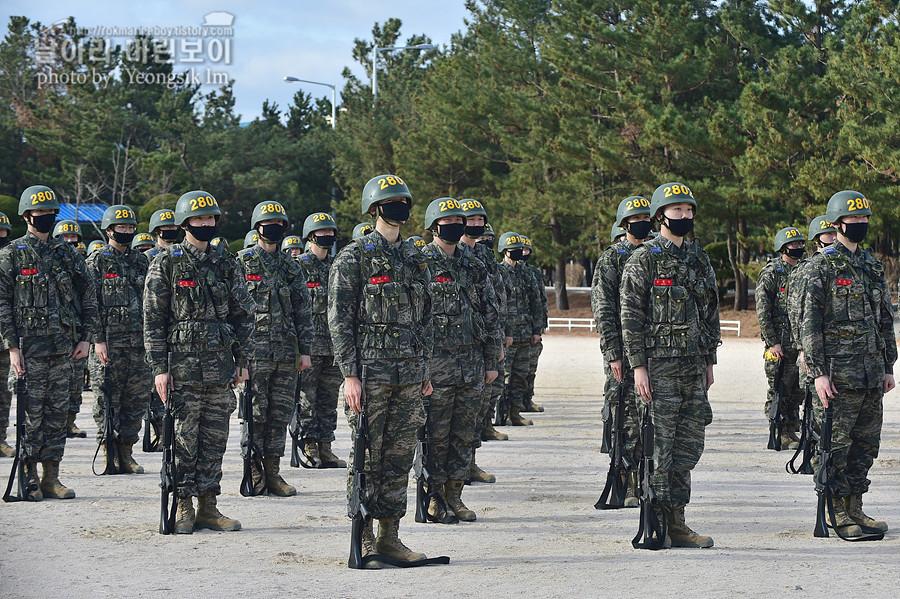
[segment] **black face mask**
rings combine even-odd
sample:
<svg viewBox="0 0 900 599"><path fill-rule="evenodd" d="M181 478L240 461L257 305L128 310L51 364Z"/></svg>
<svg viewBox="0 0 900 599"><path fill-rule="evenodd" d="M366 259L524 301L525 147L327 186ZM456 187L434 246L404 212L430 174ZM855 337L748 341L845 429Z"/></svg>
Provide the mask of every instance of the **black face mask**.
<svg viewBox="0 0 900 599"><path fill-rule="evenodd" d="M159 235L162 240L169 241L175 241L179 238L179 233L177 229L173 229L169 230L162 229L159 231Z"/></svg>
<svg viewBox="0 0 900 599"><path fill-rule="evenodd" d="M452 223L448 224L437 224L437 235L443 242L454 244L459 242L465 230L465 225L462 223Z"/></svg>
<svg viewBox="0 0 900 599"><path fill-rule="evenodd" d="M485 230L485 225L479 226L465 226L465 235L468 237L477 239L483 235Z"/></svg>
<svg viewBox="0 0 900 599"><path fill-rule="evenodd" d="M673 220L667 217L663 222L673 235L677 237L683 237L692 231L694 227L694 222L692 218L688 219L683 219Z"/></svg>
<svg viewBox="0 0 900 599"><path fill-rule="evenodd" d="M802 257L805 251L805 248L787 248L786 253L790 258L794 259L798 259Z"/></svg>
<svg viewBox="0 0 900 599"><path fill-rule="evenodd" d="M277 242L282 239L284 232L284 225L280 223L271 223L267 224L261 225L261 229L260 236L269 241L273 242Z"/></svg>
<svg viewBox="0 0 900 599"><path fill-rule="evenodd" d="M335 241L335 235L314 235L313 239L315 244L323 248L330 248L334 245Z"/></svg>
<svg viewBox="0 0 900 599"><path fill-rule="evenodd" d="M41 233L50 233L53 229L56 218L55 214L52 213L39 216L31 215L31 226L37 231Z"/></svg>
<svg viewBox="0 0 900 599"><path fill-rule="evenodd" d="M628 232L637 239L646 239L650 234L652 227L651 221L637 221L635 222L627 223L628 227Z"/></svg>
<svg viewBox="0 0 900 599"><path fill-rule="evenodd" d="M864 240L867 234L868 226L868 222L862 222L858 223L842 223L842 232L846 238L852 242L859 244Z"/></svg>
<svg viewBox="0 0 900 599"><path fill-rule="evenodd" d="M477 241L477 244L480 244L492 249L493 249L493 243L494 243L492 239L485 239Z"/></svg>
<svg viewBox="0 0 900 599"><path fill-rule="evenodd" d="M136 232L129 233L125 233L113 231L112 237L118 244L128 246L132 241L136 235Z"/></svg>
<svg viewBox="0 0 900 599"><path fill-rule="evenodd" d="M7 236L0 238L0 248L1 248L9 244L11 240L9 234Z"/></svg>
<svg viewBox="0 0 900 599"><path fill-rule="evenodd" d="M380 216L385 220L401 223L405 223L409 219L410 209L409 204L404 201L397 201L379 205L378 208Z"/></svg>
<svg viewBox="0 0 900 599"><path fill-rule="evenodd" d="M522 260L524 252L522 248L516 248L508 250L508 255L510 259L514 261L518 261Z"/></svg>
<svg viewBox="0 0 900 599"><path fill-rule="evenodd" d="M199 226L187 225L187 228L194 238L202 242L209 242L217 236L217 229L216 225L208 226Z"/></svg>
<svg viewBox="0 0 900 599"><path fill-rule="evenodd" d="M524 254L524 251L523 253L522 260L526 262L529 260L532 255L533 254Z"/></svg>

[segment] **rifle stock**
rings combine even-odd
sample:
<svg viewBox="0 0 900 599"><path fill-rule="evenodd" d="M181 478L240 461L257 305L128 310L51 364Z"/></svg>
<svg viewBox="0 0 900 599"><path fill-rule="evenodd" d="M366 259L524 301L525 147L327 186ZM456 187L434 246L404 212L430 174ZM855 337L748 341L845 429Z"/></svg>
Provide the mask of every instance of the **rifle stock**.
<svg viewBox="0 0 900 599"><path fill-rule="evenodd" d="M507 423L509 415L509 406L508 393L505 385L504 388L499 398L495 407L494 424L496 426L505 426Z"/></svg>
<svg viewBox="0 0 900 599"><path fill-rule="evenodd" d="M26 475L25 460L25 429L27 394L27 384L26 373L17 375L16 386L16 450L7 485L3 498L3 502L15 502L29 500L29 496L37 489L37 485L32 484ZM19 339L20 354L24 357L23 340ZM12 495L12 487L16 485L16 494Z"/></svg>
<svg viewBox="0 0 900 599"><path fill-rule="evenodd" d="M774 386L773 399L769 407L768 415L769 421L769 437L767 448L776 451L781 451L781 436L786 418L783 412L783 392L784 358L781 358L778 363L774 379Z"/></svg>
<svg viewBox="0 0 900 599"><path fill-rule="evenodd" d="M267 490L265 465L262 459L261 453L255 439L253 409L252 375L246 382L243 390L240 395L239 407L243 430L242 448L243 466L243 475L239 490L241 495L247 497L265 494Z"/></svg>
<svg viewBox="0 0 900 599"><path fill-rule="evenodd" d="M440 492L439 486L433 480L433 469L428 432L430 423L430 406L428 397L423 397L423 405L426 417L426 423L417 429L417 443L414 464L414 473L417 481L416 488L416 502L415 521L420 523L433 522L447 524L454 524L459 522L458 517L451 511L447 510L446 503ZM428 507L432 499L436 501L438 508L438 516L431 515L428 511Z"/></svg>
<svg viewBox="0 0 900 599"><path fill-rule="evenodd" d="M661 510L654 490L651 485L651 478L654 468L653 454L654 450L654 437L655 431L650 412L650 406L646 405L641 427L642 439L642 460L640 468L641 491L640 500L640 516L639 529L632 541L633 548L656 550L662 548L666 537L667 525L665 513Z"/></svg>
<svg viewBox="0 0 900 599"><path fill-rule="evenodd" d="M812 460L816 449L817 441L817 436L813 427L812 392L810 385L806 385L803 411L803 415L801 423L800 444L791 458L786 464L786 472L793 474L813 474L814 470L812 464ZM802 455L800 466L796 466L796 459Z"/></svg>
<svg viewBox="0 0 900 599"><path fill-rule="evenodd" d="M612 441L610 449L610 465L605 486L598 501L593 505L597 509L617 509L624 508L626 493L625 477L631 475L632 467L625 455L624 441L625 399L626 386L620 382L617 388L615 410L615 421L613 425Z"/></svg>
<svg viewBox="0 0 900 599"><path fill-rule="evenodd" d="M92 472L96 475L110 475L123 474L124 470L119 449L119 433L116 422L117 418L112 399L112 389L110 369L108 363L102 365L103 373L103 381L100 387L104 404L104 414L101 439L100 439L92 461ZM105 461L103 471L98 473L95 468L95 462L101 446L105 448ZM107 337L106 345L109 352L109 343Z"/></svg>
<svg viewBox="0 0 900 599"><path fill-rule="evenodd" d="M367 493L365 468L366 462L366 453L370 445L366 407L366 382L367 368L363 365L361 375L362 394L361 399L361 410L357 417L357 425L354 437L353 460L353 480L350 499L349 515L352 519L350 553L348 561L348 567L354 569L361 569L365 565L362 553L362 534L370 515Z"/></svg>
<svg viewBox="0 0 900 599"><path fill-rule="evenodd" d="M169 375L169 381L161 432L162 462L160 473L161 503L159 533L165 535L171 534L174 530L178 501L176 490L175 447L174 418L172 407L174 399L174 387L171 383L171 375ZM171 358L168 365L171 366Z"/></svg>

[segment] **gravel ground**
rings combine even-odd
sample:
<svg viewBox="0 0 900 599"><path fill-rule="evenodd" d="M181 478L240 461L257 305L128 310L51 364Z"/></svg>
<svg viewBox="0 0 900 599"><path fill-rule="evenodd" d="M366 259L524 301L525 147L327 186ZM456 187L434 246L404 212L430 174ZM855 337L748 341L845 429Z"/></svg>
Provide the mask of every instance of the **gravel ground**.
<svg viewBox="0 0 900 599"><path fill-rule="evenodd" d="M760 341L728 338L720 350L715 382L710 395L716 419L707 429L706 450L693 476L694 497L687 509L688 524L715 539L715 548L703 550L677 549L657 552L633 550L629 542L637 530L638 510L597 511L593 507L605 480L609 457L599 452L602 371L596 338L547 335L537 380L536 401L547 408L532 427L505 428L512 440L484 444L478 463L499 478L496 484L467 487L462 498L478 515L478 522L446 526L413 522L411 485L410 513L401 523L401 537L413 549L451 557L451 565L407 570L351 571L346 567L350 526L344 502L345 472L284 468L287 480L300 489L294 498L243 498L237 493L241 474L238 421L233 416L219 508L243 522L244 530L234 533L198 532L193 535L164 537L158 534L158 454L136 454L149 473L135 476L94 477L89 468L95 445L92 439L69 440L61 480L79 493L75 500L0 505L0 540L5 551L0 566L0 597L272 597L286 594L315 597L560 597L707 596L750 597L799 596L896 597L900 535L892 529L882 542L850 544L836 538L814 539L815 495L810 477L784 473L787 452L766 451L767 425L761 410L765 392ZM867 497L867 512L900 527L900 405L895 391L886 398L882 451L870 474L874 482ZM350 431L341 415L335 445L338 455L349 454ZM93 435L96 429L89 417L93 395L87 393L78 423Z"/></svg>

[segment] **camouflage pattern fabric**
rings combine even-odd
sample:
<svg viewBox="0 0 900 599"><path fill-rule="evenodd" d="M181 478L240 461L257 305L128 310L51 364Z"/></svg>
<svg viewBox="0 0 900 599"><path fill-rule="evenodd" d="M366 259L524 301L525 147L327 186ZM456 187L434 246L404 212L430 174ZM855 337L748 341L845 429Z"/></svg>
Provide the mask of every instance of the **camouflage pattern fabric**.
<svg viewBox="0 0 900 599"><path fill-rule="evenodd" d="M523 411L527 386L527 378L531 360L532 346L530 340L514 343L506 349L505 370L505 384L509 405Z"/></svg>
<svg viewBox="0 0 900 599"><path fill-rule="evenodd" d="M87 369L88 357L81 358L72 360L72 369L69 386L69 406L68 410L70 414L78 415L83 401L83 392L85 380L85 370ZM3 366L0 366L1 371Z"/></svg>
<svg viewBox="0 0 900 599"><path fill-rule="evenodd" d="M296 362L261 360L252 359L250 363L250 383L252 388L254 429L255 441L265 457L280 457L284 455L288 422L293 411L297 376ZM247 440L242 437L242 442Z"/></svg>
<svg viewBox="0 0 900 599"><path fill-rule="evenodd" d="M337 423L337 408L340 388L343 380L339 367L334 363L334 358L331 354L326 356L315 355L311 356L311 367L302 373L301 386L301 402L300 425L302 430L307 438L322 442L334 442Z"/></svg>
<svg viewBox="0 0 900 599"><path fill-rule="evenodd" d="M501 261L500 268L507 297L506 336L513 338L513 345L506 349L505 373L505 382L510 406L524 409L525 395L527 391L527 380L531 359L531 336L541 334L543 317L540 299L534 292L532 277L521 261L514 266Z"/></svg>
<svg viewBox="0 0 900 599"><path fill-rule="evenodd" d="M487 336L491 339L496 339L501 345L501 351L505 351L502 347L504 340L506 328L506 320L508 311L506 293L500 268L492 248L476 243L473 249L477 258L485 265L488 275L487 279L497 297L498 315L496 332ZM492 409L495 389L500 389L496 393L496 399L502 392L502 387L504 383L503 360L497 363L498 376L492 384L484 386L476 425L477 429L473 439L473 448L477 449L481 444L481 434L486 417Z"/></svg>
<svg viewBox="0 0 900 599"><path fill-rule="evenodd" d="M526 263L526 271L530 273L532 278L532 291L537 297L540 303L540 315L538 319L541 331L538 335L542 335L544 330L548 327L548 307L547 296L544 287L544 281L542 273L538 268ZM534 384L540 356L544 346L540 340L538 343L532 345L532 349L529 364L529 370L526 379L526 383L525 404L531 403L534 393Z"/></svg>
<svg viewBox="0 0 900 599"><path fill-rule="evenodd" d="M117 428L122 443L134 444L138 440L141 422L150 400L151 392L151 380L145 358L144 347L127 344L122 346L111 340L108 347L110 361L108 365L110 380L110 397L117 420ZM93 408L93 416L98 428L97 435L98 441L102 436L105 408L105 404L101 387L104 382L104 371L96 354L92 349L89 361L91 387L96 399Z"/></svg>
<svg viewBox="0 0 900 599"><path fill-rule="evenodd" d="M71 360L70 356L33 357L25 359L27 385L25 455L39 461L61 461L64 453L66 438L66 424L68 412L68 393L59 393L60 389L68 389Z"/></svg>
<svg viewBox="0 0 900 599"><path fill-rule="evenodd" d="M0 435L2 435L2 439L6 439L7 430L10 425L10 414L12 395L9 384L0 384ZM10 359L8 350L0 350L0 373L10 373Z"/></svg>
<svg viewBox="0 0 900 599"><path fill-rule="evenodd" d="M802 314L803 298L806 292L806 278L805 271L809 261L804 259L790 272L787 283L787 297L788 317L791 335L792 346L797 350L798 383L802 389L806 385L811 383L806 374L799 356L802 349L800 329L802 321Z"/></svg>
<svg viewBox="0 0 900 599"><path fill-rule="evenodd" d="M328 289L329 271L333 261L330 255L326 255L325 261L321 260L311 251L307 251L299 256L296 260L304 272L307 288L311 303L311 332L310 355L317 356L333 356L333 351L327 313L328 303Z"/></svg>

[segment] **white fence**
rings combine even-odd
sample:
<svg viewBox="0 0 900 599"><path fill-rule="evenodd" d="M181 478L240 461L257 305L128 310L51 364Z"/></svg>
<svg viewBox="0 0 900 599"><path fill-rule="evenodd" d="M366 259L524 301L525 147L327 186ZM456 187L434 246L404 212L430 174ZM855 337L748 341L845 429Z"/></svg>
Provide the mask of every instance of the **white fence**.
<svg viewBox="0 0 900 599"><path fill-rule="evenodd" d="M741 332L741 321L734 321L720 320L720 331L735 331L740 338Z"/></svg>
<svg viewBox="0 0 900 599"><path fill-rule="evenodd" d="M565 328L569 331L580 328L586 328L592 331L596 331L595 320L590 318L548 318L548 328ZM721 331L732 331L736 332L739 338L741 334L741 321L729 321L721 320L720 325Z"/></svg>

